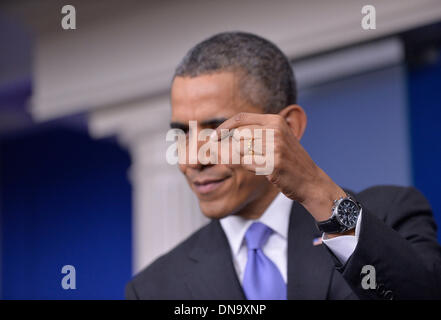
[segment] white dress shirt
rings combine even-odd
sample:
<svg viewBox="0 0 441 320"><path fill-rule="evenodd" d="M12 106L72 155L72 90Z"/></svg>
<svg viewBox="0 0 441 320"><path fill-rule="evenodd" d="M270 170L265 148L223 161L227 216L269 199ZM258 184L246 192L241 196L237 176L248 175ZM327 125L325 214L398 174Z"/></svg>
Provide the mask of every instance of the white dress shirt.
<svg viewBox="0 0 441 320"><path fill-rule="evenodd" d="M220 220L221 225L226 235L231 249L234 266L240 281L242 283L247 259L247 248L245 238L245 234L249 227L253 222L258 221L268 226L274 231L263 246L262 249L265 255L274 262L281 274L286 284L287 282L287 246L289 222L290 213L293 201L280 192L260 218L253 220L245 219L239 216L233 215L228 216ZM323 235L322 240L343 264L347 261L354 251L358 241L359 229L361 218L361 212L355 230L355 236L348 235L328 239Z"/></svg>

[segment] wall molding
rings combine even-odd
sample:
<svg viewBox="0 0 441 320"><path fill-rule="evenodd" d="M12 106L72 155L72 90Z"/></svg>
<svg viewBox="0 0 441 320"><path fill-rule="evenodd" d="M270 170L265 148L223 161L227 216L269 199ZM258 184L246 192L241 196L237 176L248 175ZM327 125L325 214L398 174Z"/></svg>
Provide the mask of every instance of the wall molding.
<svg viewBox="0 0 441 320"><path fill-rule="evenodd" d="M345 46L387 36L436 21L441 20L441 7L438 0L392 0L388 1L374 0L370 2L377 8L377 30L364 31L361 27L361 8L366 2L359 0L349 1L341 0L317 2L311 1L289 1L267 2L225 0L221 3L199 1L189 1L176 3L138 4L131 11L130 1L123 4L113 3L112 10L97 11L97 3L90 8L95 14L88 14L88 2L78 0L72 2L86 17L75 32L67 32L56 28L49 33L47 26L38 32L34 70L34 94L29 109L36 120L43 121L124 103L132 99L147 99L168 91L174 67L192 45L211 34L226 30L243 30L257 33L274 41L289 57L294 59ZM38 10L34 18L27 16L30 21L38 20ZM124 12L119 19L114 19L119 11Z"/></svg>

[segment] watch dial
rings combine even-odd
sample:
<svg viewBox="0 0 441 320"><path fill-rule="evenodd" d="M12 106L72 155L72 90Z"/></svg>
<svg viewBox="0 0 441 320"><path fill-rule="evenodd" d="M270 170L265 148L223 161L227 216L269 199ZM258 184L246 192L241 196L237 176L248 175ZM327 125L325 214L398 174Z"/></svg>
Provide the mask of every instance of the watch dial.
<svg viewBox="0 0 441 320"><path fill-rule="evenodd" d="M353 201L349 200L344 200L339 204L338 209L338 217L341 223L347 227L354 227L356 223L359 212L359 209L357 205Z"/></svg>

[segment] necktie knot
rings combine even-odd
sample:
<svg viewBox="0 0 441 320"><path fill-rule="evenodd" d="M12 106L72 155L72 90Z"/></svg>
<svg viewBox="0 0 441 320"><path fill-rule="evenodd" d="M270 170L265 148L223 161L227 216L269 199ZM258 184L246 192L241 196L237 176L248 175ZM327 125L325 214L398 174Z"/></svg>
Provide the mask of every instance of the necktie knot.
<svg viewBox="0 0 441 320"><path fill-rule="evenodd" d="M272 229L260 222L254 222L248 229L245 235L245 239L247 244L248 250L253 249L261 249L264 244L265 244L272 232Z"/></svg>

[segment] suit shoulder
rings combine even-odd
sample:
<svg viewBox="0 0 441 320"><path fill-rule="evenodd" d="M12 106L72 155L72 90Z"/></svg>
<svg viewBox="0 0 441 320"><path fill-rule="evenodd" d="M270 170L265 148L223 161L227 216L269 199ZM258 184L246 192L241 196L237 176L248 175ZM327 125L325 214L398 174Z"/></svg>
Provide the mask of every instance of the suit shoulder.
<svg viewBox="0 0 441 320"><path fill-rule="evenodd" d="M392 185L379 185L370 187L362 191L357 194L357 198L366 199L375 199L378 203L383 201L388 202L398 202L409 199L414 200L425 200L425 198L419 190L414 187L410 186L411 187Z"/></svg>
<svg viewBox="0 0 441 320"><path fill-rule="evenodd" d="M188 269L186 264L191 262L188 255L194 247L200 237L204 237L208 233L212 223L209 223L199 229L193 233L184 240L169 251L156 259L150 264L134 276L131 281L127 285L126 290L130 289L135 292L138 297L141 291L147 290L152 292L159 291L160 287L167 286L167 282L172 286Z"/></svg>
<svg viewBox="0 0 441 320"><path fill-rule="evenodd" d="M358 201L359 201L371 211L375 212L384 217L386 214L390 214L397 211L397 208L401 208L406 211L414 209L420 211L431 211L430 205L422 193L414 187L410 187L391 185L380 185L368 188L355 195Z"/></svg>

